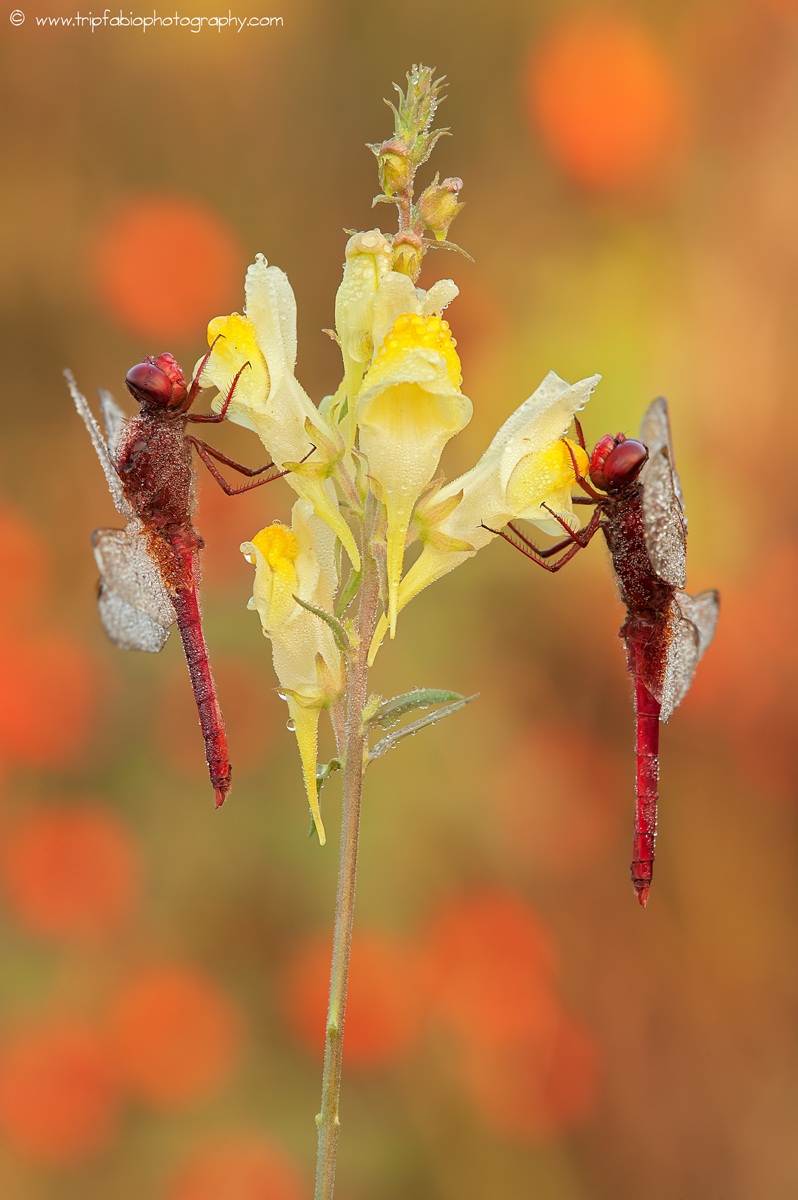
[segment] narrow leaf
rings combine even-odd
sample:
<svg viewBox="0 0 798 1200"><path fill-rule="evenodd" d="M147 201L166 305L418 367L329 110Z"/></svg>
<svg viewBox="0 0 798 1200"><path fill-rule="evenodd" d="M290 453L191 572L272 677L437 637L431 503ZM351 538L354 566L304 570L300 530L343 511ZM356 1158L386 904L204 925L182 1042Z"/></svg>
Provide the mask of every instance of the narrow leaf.
<svg viewBox="0 0 798 1200"><path fill-rule="evenodd" d="M333 758L328 763L318 764L316 772L316 781L319 791L331 776L334 772L341 770L343 765L339 758Z"/></svg>
<svg viewBox="0 0 798 1200"><path fill-rule="evenodd" d="M451 691L438 689L415 689L407 693L395 697L382 703L366 723L371 726L379 726L387 728L394 724L405 714L416 709L426 709L438 704L450 704L464 699L459 694Z"/></svg>
<svg viewBox="0 0 798 1200"><path fill-rule="evenodd" d="M332 631L336 644L342 653L348 654L351 650L351 646L345 630L336 618L324 610L316 607L305 601L295 594L294 599L299 605L312 613L325 622Z"/></svg>
<svg viewBox="0 0 798 1200"><path fill-rule="evenodd" d="M385 737L378 742L369 753L368 760L370 761L383 755L388 751L392 749L403 739L414 734L425 727L436 723L445 717L460 710L476 696L459 699L455 702L426 715L418 720Z"/></svg>
<svg viewBox="0 0 798 1200"><path fill-rule="evenodd" d="M359 589L362 577L362 571L354 571L350 572L348 579L336 605L336 618L342 617L352 600L353 600Z"/></svg>

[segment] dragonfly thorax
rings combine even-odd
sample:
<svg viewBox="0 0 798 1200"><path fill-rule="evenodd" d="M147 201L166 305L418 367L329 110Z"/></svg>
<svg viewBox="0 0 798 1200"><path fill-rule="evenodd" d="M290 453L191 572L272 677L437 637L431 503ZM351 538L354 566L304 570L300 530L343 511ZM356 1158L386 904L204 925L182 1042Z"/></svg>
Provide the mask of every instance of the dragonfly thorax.
<svg viewBox="0 0 798 1200"><path fill-rule="evenodd" d="M156 358L151 356L133 367L127 373L125 381L129 391L139 403L174 412L183 411L188 393L185 378L182 369L171 354L163 353Z"/></svg>
<svg viewBox="0 0 798 1200"><path fill-rule="evenodd" d="M590 460L590 479L594 486L610 494L618 492L636 480L648 458L648 449L640 440L627 438L622 432L615 436L606 435L597 443Z"/></svg>

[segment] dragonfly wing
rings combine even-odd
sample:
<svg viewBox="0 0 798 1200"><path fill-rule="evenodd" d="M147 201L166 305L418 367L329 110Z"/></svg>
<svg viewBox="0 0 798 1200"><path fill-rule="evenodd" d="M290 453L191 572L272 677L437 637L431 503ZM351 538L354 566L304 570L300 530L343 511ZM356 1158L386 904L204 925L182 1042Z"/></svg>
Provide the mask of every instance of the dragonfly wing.
<svg viewBox="0 0 798 1200"><path fill-rule="evenodd" d="M640 438L649 449L652 458L664 448L667 449L673 473L676 492L683 509L684 501L680 482L675 466L667 400L663 397L658 397L648 407L641 423Z"/></svg>
<svg viewBox="0 0 798 1200"><path fill-rule="evenodd" d="M667 721L686 694L691 684L699 661L714 636L719 610L719 597L716 591L709 590L700 593L694 597L680 591L675 592L672 613L672 636L668 649L661 701L661 721Z"/></svg>
<svg viewBox="0 0 798 1200"><path fill-rule="evenodd" d="M106 589L114 593L125 603L141 612L167 630L176 620L174 605L164 585L159 571L149 552L138 520L133 520L125 530L111 529L97 530L92 536L94 554Z"/></svg>
<svg viewBox="0 0 798 1200"><path fill-rule="evenodd" d="M683 592L677 592L675 598L684 618L692 622L698 631L699 641L699 658L703 655L713 638L716 629L719 613L719 593L715 590L705 590L695 596L691 596Z"/></svg>
<svg viewBox="0 0 798 1200"><path fill-rule="evenodd" d="M119 647L128 650L132 649L155 653L161 650L171 630L152 618L140 609L128 603L101 580L98 593L98 608L103 625L110 640Z"/></svg>
<svg viewBox="0 0 798 1200"><path fill-rule="evenodd" d="M102 388L99 393L101 413L106 432L106 439L111 458L115 461L120 440L127 424L128 418L121 408L117 405L111 393Z"/></svg>
<svg viewBox="0 0 798 1200"><path fill-rule="evenodd" d="M87 428L110 489L115 506L122 516L129 520L133 515L133 511L127 500L108 445L98 424L85 398L78 389L71 372L65 370L65 375L75 405Z"/></svg>
<svg viewBox="0 0 798 1200"><path fill-rule="evenodd" d="M641 439L649 448L649 458L642 473L644 533L647 552L653 569L662 580L678 588L683 588L686 582L686 539L687 527L680 483L674 468L667 405L662 397L650 405L644 417L641 428Z"/></svg>

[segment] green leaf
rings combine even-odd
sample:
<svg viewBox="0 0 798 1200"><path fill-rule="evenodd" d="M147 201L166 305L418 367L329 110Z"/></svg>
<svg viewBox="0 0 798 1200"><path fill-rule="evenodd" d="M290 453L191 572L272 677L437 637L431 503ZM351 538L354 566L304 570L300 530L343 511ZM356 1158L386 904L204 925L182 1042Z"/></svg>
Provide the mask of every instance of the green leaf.
<svg viewBox="0 0 798 1200"><path fill-rule="evenodd" d="M380 704L372 716L367 720L366 724L388 728L397 722L403 715L416 709L426 709L438 704L448 704L464 700L461 695L452 691L437 689L414 689L409 692L395 697Z"/></svg>
<svg viewBox="0 0 798 1200"><path fill-rule="evenodd" d="M342 769L343 765L342 760L338 758L333 758L327 763L318 765L316 772L316 782L319 792L323 786L329 779L333 773Z"/></svg>
<svg viewBox="0 0 798 1200"><path fill-rule="evenodd" d="M343 654L348 654L351 650L351 644L344 628L336 618L324 610L316 607L305 601L295 594L294 599L299 605L312 613L325 622L332 631L336 644Z"/></svg>
<svg viewBox="0 0 798 1200"><path fill-rule="evenodd" d="M342 617L352 600L353 600L359 589L362 577L362 570L357 572L353 571L350 573L345 586L341 593L336 605L336 618Z"/></svg>
<svg viewBox="0 0 798 1200"><path fill-rule="evenodd" d="M380 740L370 751L368 757L369 762L376 758L380 757L396 746L403 739L416 733L423 728L436 723L445 717L460 710L476 696L464 697L459 697L457 701L440 708Z"/></svg>

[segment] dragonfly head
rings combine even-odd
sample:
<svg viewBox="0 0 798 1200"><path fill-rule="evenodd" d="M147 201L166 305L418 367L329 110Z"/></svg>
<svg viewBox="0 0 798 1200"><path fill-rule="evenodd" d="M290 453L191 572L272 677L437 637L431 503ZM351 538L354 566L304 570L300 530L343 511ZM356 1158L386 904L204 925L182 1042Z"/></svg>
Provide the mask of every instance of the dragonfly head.
<svg viewBox="0 0 798 1200"><path fill-rule="evenodd" d="M171 354L164 353L156 357L148 357L142 362L132 367L127 373L125 381L129 391L139 403L176 412L183 411L188 392L184 375L182 369Z"/></svg>
<svg viewBox="0 0 798 1200"><path fill-rule="evenodd" d="M606 435L598 442L591 457L589 475L594 486L610 494L618 492L636 480L648 457L648 448L637 439L628 439L622 432L615 436Z"/></svg>

